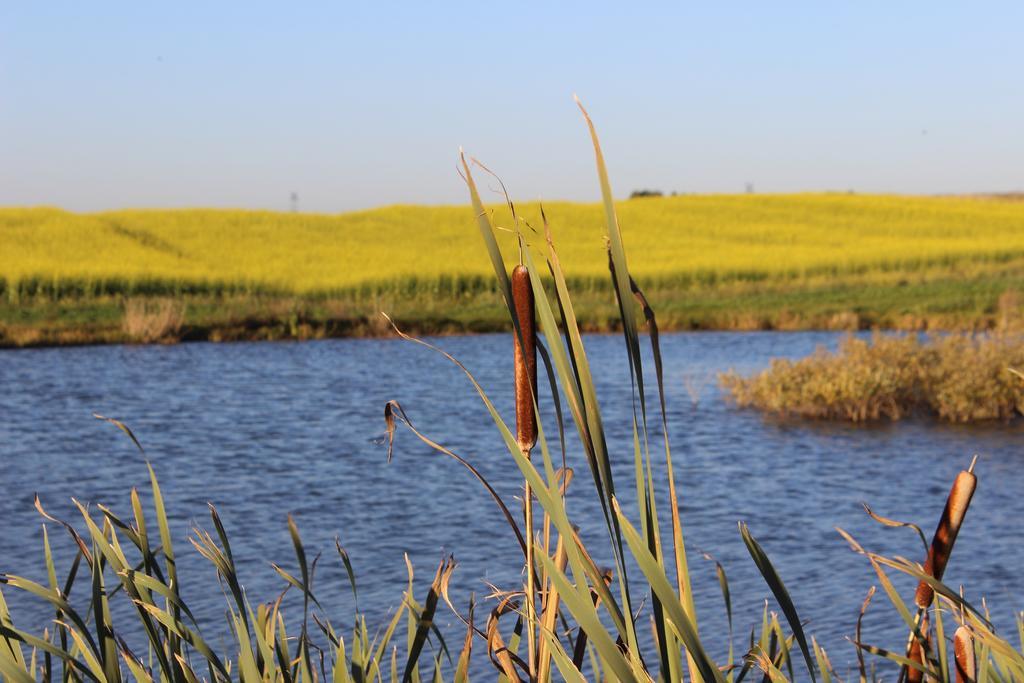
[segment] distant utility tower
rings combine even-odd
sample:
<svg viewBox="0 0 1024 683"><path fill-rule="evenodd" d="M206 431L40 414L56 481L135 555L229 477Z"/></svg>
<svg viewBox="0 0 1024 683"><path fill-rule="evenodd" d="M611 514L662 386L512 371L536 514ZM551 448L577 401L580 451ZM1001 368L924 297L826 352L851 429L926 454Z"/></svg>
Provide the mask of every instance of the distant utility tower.
<svg viewBox="0 0 1024 683"><path fill-rule="evenodd" d="M299 209L299 197L297 193L293 191L290 195L290 211L293 213L297 213Z"/></svg>

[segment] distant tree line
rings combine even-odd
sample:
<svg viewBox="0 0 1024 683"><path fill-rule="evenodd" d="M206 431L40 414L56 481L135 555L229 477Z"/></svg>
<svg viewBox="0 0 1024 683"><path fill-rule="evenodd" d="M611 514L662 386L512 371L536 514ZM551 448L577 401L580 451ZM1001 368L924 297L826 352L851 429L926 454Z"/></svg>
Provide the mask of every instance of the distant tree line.
<svg viewBox="0 0 1024 683"><path fill-rule="evenodd" d="M647 189L639 189L631 192L630 199L657 197L663 197L663 192L659 190ZM676 193L672 192L673 197Z"/></svg>

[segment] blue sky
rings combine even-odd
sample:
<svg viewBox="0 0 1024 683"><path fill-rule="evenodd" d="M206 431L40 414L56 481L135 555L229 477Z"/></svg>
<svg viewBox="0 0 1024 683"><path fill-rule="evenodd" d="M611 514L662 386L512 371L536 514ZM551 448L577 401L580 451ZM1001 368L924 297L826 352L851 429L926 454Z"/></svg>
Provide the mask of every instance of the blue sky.
<svg viewBox="0 0 1024 683"><path fill-rule="evenodd" d="M465 196L454 165L460 144L497 171L518 199L595 199L598 193L585 131L571 96L578 92L599 126L617 195L642 187L685 192L738 192L750 181L758 192L836 190L923 193L1024 190L1024 4L931 2L781 3L228 3L6 2L0 8L0 205L56 205L80 211L135 206L223 206L286 209L291 191L299 193L301 210L334 212L393 203L460 203Z"/></svg>

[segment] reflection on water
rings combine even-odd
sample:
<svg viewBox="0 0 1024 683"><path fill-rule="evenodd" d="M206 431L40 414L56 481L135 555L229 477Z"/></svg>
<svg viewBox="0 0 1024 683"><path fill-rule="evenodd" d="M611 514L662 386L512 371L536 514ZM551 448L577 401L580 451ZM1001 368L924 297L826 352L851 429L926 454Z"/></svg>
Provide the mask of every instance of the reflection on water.
<svg viewBox="0 0 1024 683"><path fill-rule="evenodd" d="M34 492L51 513L73 518L71 499L104 503L128 515L128 489L147 487L144 460L119 431L90 417L93 411L122 419L136 431L157 471L172 518L186 598L202 623L222 619L223 603L212 569L186 542L190 527L208 523L207 500L216 503L226 525L250 600L272 600L283 586L268 563L294 564L284 515L294 513L308 549L323 552L315 582L339 624L349 624L351 603L333 541L336 534L349 551L358 575L361 606L379 620L401 600L407 553L422 579L428 579L444 553L453 553L459 563L452 593L463 601L518 580L520 569L511 536L493 502L465 470L400 431L393 462L385 463L383 405L397 398L420 429L473 462L509 500L518 493L513 467L485 409L463 375L439 355L400 340L335 340L319 342L44 349L0 352L0 516L0 570L42 579L40 518L33 508ZM922 553L912 531L877 527L860 508L864 500L881 514L934 528L953 477L978 452L980 484L946 576L950 585L967 584L969 599L987 596L997 626L1007 630L1024 594L1019 568L1023 564L1024 458L1018 426L955 427L922 422L861 426L770 420L723 402L713 376L728 367L748 372L765 366L771 356L803 356L819 344L834 345L840 336L828 333L698 333L663 335L671 436L687 543L723 562L731 582L737 641L745 641L770 594L747 555L735 524L744 519L772 558L801 612L842 673L854 663L851 635L861 601L875 578L866 561L849 550L834 529L840 525L871 549L918 558ZM587 337L621 493L632 475L629 377L620 336ZM511 416L511 341L505 335L440 339L439 343L469 366L504 414ZM713 656L725 659L727 624L713 565L691 551L699 619ZM605 533L586 470L569 430L569 461L578 474L569 498L583 537L599 544ZM896 614L880 595L864 624L870 641L891 647L903 641ZM49 612L6 589L15 613L43 621ZM57 561L67 571L70 545L63 543ZM909 599L910 583L897 581ZM626 510L636 509L624 493Z"/></svg>

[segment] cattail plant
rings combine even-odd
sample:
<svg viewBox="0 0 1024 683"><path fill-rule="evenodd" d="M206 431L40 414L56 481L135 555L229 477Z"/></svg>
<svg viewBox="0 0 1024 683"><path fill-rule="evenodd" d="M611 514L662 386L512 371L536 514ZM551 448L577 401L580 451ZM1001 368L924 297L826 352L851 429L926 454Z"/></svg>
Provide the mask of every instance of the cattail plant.
<svg viewBox="0 0 1024 683"><path fill-rule="evenodd" d="M927 647L930 642L928 635L929 629L927 615L920 620L920 630L924 637L924 644L916 638L913 638L909 650L908 659L926 668L927 666ZM906 679L907 683L921 683L924 679L924 672L911 667L907 667Z"/></svg>
<svg viewBox="0 0 1024 683"><path fill-rule="evenodd" d="M960 626L956 631L953 638L955 666L955 677L956 683L976 683L976 665L973 635L968 627Z"/></svg>
<svg viewBox="0 0 1024 683"><path fill-rule="evenodd" d="M529 270L522 263L513 269L510 282L517 326L514 332L514 372L517 446L528 460L536 442L538 431L535 404L537 385L535 313L535 305ZM524 487L524 513L527 536L526 579L526 606L529 624L527 641L530 672L535 672L537 663L537 640L534 626L537 621L534 578L533 495L528 480Z"/></svg>
<svg viewBox="0 0 1024 683"><path fill-rule="evenodd" d="M960 472L954 482L947 500L946 505L935 532L924 565L924 572L937 580L941 580L956 539L977 485L977 478L973 472L977 459L975 455L968 469ZM915 597L916 604L921 611L928 608L933 600L934 590L928 582L921 580L918 585Z"/></svg>
<svg viewBox="0 0 1024 683"><path fill-rule="evenodd" d="M962 470L955 479L928 551L924 565L924 574L941 581L956 539L977 485L977 478L973 471L977 461L976 455L967 470ZM934 590L931 584L922 579L918 584L915 595L915 601L917 612L915 623L919 626L920 638L912 631L909 637L906 657L926 666L926 653L921 641L922 637L926 648L928 640L928 622L925 614L934 597ZM923 680L923 673L910 667L904 667L900 675L909 683L913 683Z"/></svg>
<svg viewBox="0 0 1024 683"><path fill-rule="evenodd" d="M511 284L518 329L514 338L514 369L517 441L520 448L527 456L537 442L537 426L534 404L537 386L535 311L534 297L528 269L522 265L518 265L512 271Z"/></svg>

